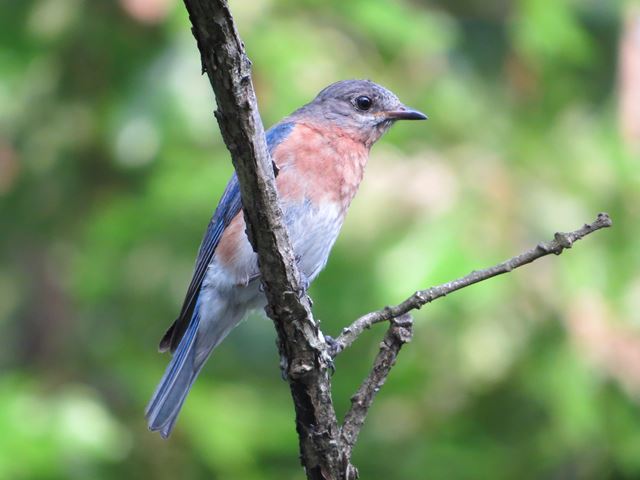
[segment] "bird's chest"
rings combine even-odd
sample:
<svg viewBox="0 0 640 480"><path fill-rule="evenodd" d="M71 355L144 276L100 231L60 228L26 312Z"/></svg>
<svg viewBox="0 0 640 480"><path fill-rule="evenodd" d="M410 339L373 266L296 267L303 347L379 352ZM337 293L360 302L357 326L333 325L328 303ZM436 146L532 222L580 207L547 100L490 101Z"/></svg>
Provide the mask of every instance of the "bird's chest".
<svg viewBox="0 0 640 480"><path fill-rule="evenodd" d="M335 182L331 182L335 185L335 196L345 210L349 206L359 187L364 175L364 171L368 157L368 152L356 151L345 152L339 156L339 160L334 165L334 170Z"/></svg>
<svg viewBox="0 0 640 480"><path fill-rule="evenodd" d="M302 128L298 139L289 143L286 148L278 149L275 162L282 168L277 179L278 188L283 196L300 201L308 201L317 206L324 202L335 204L344 214L355 194L363 177L368 157L368 149L361 143L339 135L321 135L311 129L305 132Z"/></svg>

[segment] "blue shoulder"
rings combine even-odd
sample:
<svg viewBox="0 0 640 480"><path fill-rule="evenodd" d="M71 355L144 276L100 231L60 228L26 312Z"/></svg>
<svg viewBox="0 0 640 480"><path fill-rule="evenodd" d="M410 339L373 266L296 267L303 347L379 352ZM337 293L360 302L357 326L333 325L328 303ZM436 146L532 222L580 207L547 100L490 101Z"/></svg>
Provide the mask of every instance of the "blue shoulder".
<svg viewBox="0 0 640 480"><path fill-rule="evenodd" d="M275 125L266 132L266 139L269 152L272 156L276 147L286 139L294 128L296 124L293 122L283 122Z"/></svg>

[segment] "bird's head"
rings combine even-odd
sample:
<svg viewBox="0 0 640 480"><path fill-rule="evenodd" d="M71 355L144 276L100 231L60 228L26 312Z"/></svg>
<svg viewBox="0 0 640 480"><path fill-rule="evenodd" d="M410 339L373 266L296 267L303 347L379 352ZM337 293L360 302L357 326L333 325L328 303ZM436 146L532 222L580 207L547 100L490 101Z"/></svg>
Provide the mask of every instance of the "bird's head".
<svg viewBox="0 0 640 480"><path fill-rule="evenodd" d="M314 100L301 109L300 113L331 129L335 129L370 147L374 143L398 120L424 120L428 117L420 112L404 105L395 94L383 87L369 80L343 80L330 85L321 91Z"/></svg>

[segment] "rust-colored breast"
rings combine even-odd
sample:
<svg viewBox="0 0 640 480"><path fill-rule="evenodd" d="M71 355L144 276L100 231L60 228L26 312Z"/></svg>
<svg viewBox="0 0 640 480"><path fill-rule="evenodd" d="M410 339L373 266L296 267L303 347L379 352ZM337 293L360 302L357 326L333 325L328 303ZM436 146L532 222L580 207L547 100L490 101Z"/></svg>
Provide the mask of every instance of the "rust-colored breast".
<svg viewBox="0 0 640 480"><path fill-rule="evenodd" d="M369 151L361 142L355 141L338 128L323 128L302 123L297 125L286 140L274 150L275 162L281 170L276 181L280 195L288 200L311 201L314 205L325 201L338 203L344 211L349 205L362 179Z"/></svg>

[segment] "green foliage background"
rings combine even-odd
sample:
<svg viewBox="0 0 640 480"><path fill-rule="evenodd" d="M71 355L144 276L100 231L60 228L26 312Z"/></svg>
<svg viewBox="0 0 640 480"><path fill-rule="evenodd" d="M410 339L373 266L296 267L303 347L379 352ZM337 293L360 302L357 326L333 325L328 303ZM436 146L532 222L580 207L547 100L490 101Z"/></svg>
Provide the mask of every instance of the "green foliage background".
<svg viewBox="0 0 640 480"><path fill-rule="evenodd" d="M313 97L323 87L339 78L370 78L391 88L408 104L428 113L430 121L398 125L374 149L365 180L327 267L310 290L325 331L333 335L360 314L403 299L413 292L489 265L608 211L616 227L588 238L574 250L456 294L418 312L416 332L372 410L354 455L363 479L640 478L640 315L640 191L639 156L621 142L617 121L617 49L625 4L617 1L491 0L303 0L233 1L231 6L254 66L254 80L267 127ZM258 316L242 324L216 352L190 395L173 436L168 442L147 431L142 411L169 358L156 354L157 341L179 310L201 236L232 169L213 116L214 103L181 2L170 0L65 0L5 1L0 21L0 479L206 478L255 480L301 478L289 389L280 379L273 327ZM341 415L368 368L384 330L378 326L336 362L334 399Z"/></svg>

